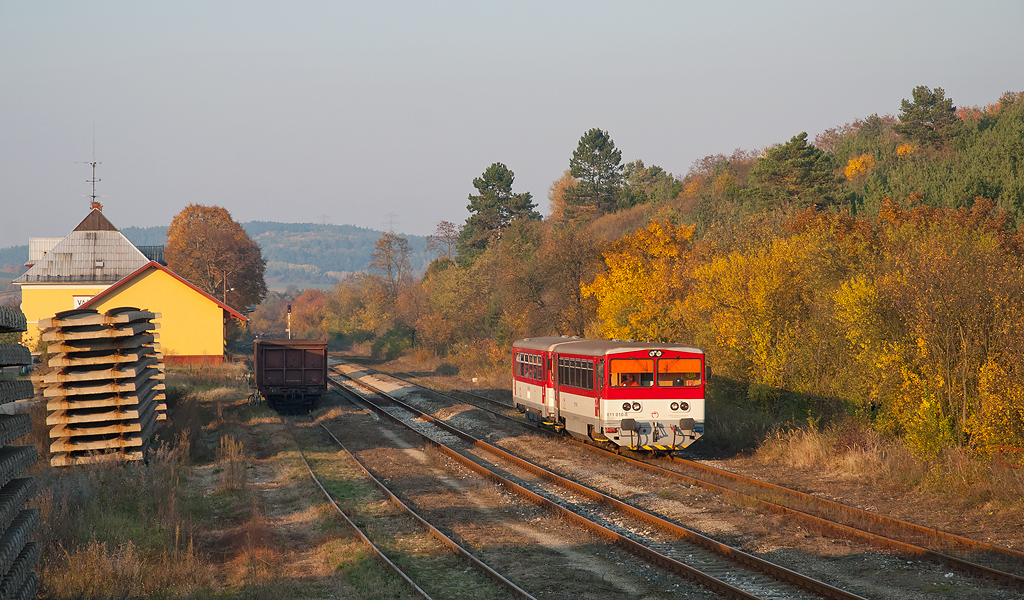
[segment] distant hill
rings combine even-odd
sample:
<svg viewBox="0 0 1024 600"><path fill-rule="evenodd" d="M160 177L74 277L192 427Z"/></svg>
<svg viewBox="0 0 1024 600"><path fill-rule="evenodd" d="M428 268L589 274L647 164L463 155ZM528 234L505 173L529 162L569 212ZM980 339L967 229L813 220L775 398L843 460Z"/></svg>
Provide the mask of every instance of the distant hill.
<svg viewBox="0 0 1024 600"><path fill-rule="evenodd" d="M330 284L350 273L369 270L374 245L383 232L349 225L337 225L254 221L241 224L251 238L260 245L267 263L266 278L268 282L307 284ZM120 230L136 245L161 245L165 244L167 227L125 227ZM410 258L414 272L423 272L432 258L425 250L426 240L424 236L404 235L414 252Z"/></svg>
<svg viewBox="0 0 1024 600"><path fill-rule="evenodd" d="M253 221L241 224L246 231L261 247L263 255L267 262L266 278L268 282L291 284L332 284L348 274L368 270L375 244L383 232L349 225L336 225ZM137 246L156 246L165 244L167 227L121 227L122 233ZM414 272L422 273L433 257L425 251L426 238L422 236L402 235L408 240L413 252L410 258ZM0 272L7 264L17 269L15 276L25 271L23 266L28 257L28 245L0 249Z"/></svg>
<svg viewBox="0 0 1024 600"><path fill-rule="evenodd" d="M5 248L0 249L0 276L5 276L10 275L16 277L27 270L24 266L28 259L28 244L24 245Z"/></svg>

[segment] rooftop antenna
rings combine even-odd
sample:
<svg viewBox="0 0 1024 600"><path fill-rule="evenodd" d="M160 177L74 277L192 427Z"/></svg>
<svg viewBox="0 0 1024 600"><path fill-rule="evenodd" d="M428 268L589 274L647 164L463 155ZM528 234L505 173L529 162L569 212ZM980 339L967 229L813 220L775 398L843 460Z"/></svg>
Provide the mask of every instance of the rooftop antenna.
<svg viewBox="0 0 1024 600"><path fill-rule="evenodd" d="M102 204L97 202L97 198L104 198L107 196L100 196L96 194L96 183L102 180L96 177L96 168L98 164L102 164L102 162L95 159L96 152L95 127L95 123L93 123L93 160L82 164L90 164L92 168L92 177L85 181L91 184L92 193L88 195L84 195L82 196L91 198L90 206L90 210L95 209L102 210Z"/></svg>

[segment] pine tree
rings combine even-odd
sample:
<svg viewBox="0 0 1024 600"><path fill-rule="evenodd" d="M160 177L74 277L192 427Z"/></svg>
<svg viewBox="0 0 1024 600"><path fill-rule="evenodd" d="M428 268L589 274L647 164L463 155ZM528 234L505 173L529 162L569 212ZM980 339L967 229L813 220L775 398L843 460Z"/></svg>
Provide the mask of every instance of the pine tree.
<svg viewBox="0 0 1024 600"><path fill-rule="evenodd" d="M769 149L756 163L750 174L751 187L746 190L747 199L751 201L759 208L781 207L784 211L792 207L801 208L813 205L824 206L837 203L840 190L840 182L835 170L831 156L808 144L806 132L802 132L785 144Z"/></svg>
<svg viewBox="0 0 1024 600"><path fill-rule="evenodd" d="M469 196L469 204L467 208L471 214L461 232L458 245L460 258L466 260L483 251L492 240L500 238L501 232L516 220L523 218L540 220L541 215L535 210L536 206L529 192L515 194L512 190L515 174L502 163L496 162L486 169L482 176L474 179L473 184L479 194Z"/></svg>
<svg viewBox="0 0 1024 600"><path fill-rule="evenodd" d="M913 101L902 100L899 122L894 128L897 133L914 143L925 147L942 148L959 136L962 130L962 124L956 113L956 109L951 99L946 98L943 88L930 89L926 86L917 86L912 93Z"/></svg>
<svg viewBox="0 0 1024 600"><path fill-rule="evenodd" d="M581 214L575 215L583 218L597 216L615 210L619 196L622 177L621 151L616 148L608 133L594 127L582 136L570 162L570 173L576 182L573 192L572 202Z"/></svg>

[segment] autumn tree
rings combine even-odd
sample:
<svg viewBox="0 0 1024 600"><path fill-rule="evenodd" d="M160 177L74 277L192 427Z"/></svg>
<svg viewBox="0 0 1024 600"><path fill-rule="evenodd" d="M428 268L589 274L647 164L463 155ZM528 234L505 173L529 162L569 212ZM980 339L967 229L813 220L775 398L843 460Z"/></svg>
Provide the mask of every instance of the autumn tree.
<svg viewBox="0 0 1024 600"><path fill-rule="evenodd" d="M327 299L327 295L324 291L309 287L291 302L292 310L292 318L291 322L292 330L303 337L316 337L321 333Z"/></svg>
<svg viewBox="0 0 1024 600"><path fill-rule="evenodd" d="M785 210L810 206L825 206L837 203L840 189L831 156L807 143L807 132L802 132L786 143L769 149L756 163L750 175L751 186L744 192L754 205L763 208L780 207Z"/></svg>
<svg viewBox="0 0 1024 600"><path fill-rule="evenodd" d="M561 177L557 179L550 185L548 193L549 206L551 214L549 219L555 223L561 223L567 221L572 212L572 207L573 191L577 181L572 176L570 171L566 170Z"/></svg>
<svg viewBox="0 0 1024 600"><path fill-rule="evenodd" d="M561 227L552 229L544 239L538 253L541 276L545 286L542 297L549 315L550 327L560 335L585 336L587 327L593 319L594 302L582 294L581 283L590 280L598 269L600 258L597 248L597 243L588 229L581 227Z"/></svg>
<svg viewBox="0 0 1024 600"><path fill-rule="evenodd" d="M264 277L265 263L259 245L249 237L241 226L233 220L229 212L222 207L191 204L175 216L167 232L165 258L170 269L206 292L232 306L240 307L260 303L267 293Z"/></svg>
<svg viewBox="0 0 1024 600"><path fill-rule="evenodd" d="M441 221L437 226L434 234L427 236L427 241L426 250L436 252L439 258L444 258L454 262L460 231L460 227L450 221Z"/></svg>
<svg viewBox="0 0 1024 600"><path fill-rule="evenodd" d="M375 244L375 249L371 256L372 260L370 266L380 272L385 296L392 301L397 298L402 288L412 281L412 269L410 259L412 249L407 239L390 232L384 232Z"/></svg>
<svg viewBox="0 0 1024 600"><path fill-rule="evenodd" d="M902 99L898 125L893 126L896 132L913 143L929 147L942 148L962 132L961 122L951 99L946 98L943 88L930 89L926 86L916 86L912 92L912 100Z"/></svg>
<svg viewBox="0 0 1024 600"><path fill-rule="evenodd" d="M498 255L495 294L500 306L498 337L499 343L509 343L519 338L543 334L551 330L548 320L547 304L544 298L546 283L537 250L542 245L544 227L540 222L532 220L519 220L509 228L498 246Z"/></svg>
<svg viewBox="0 0 1024 600"><path fill-rule="evenodd" d="M570 173L576 181L572 196L572 203L578 212L573 218L591 218L615 210L618 201L622 176L621 151L616 148L608 133L598 128L593 128L582 136L570 161Z"/></svg>
<svg viewBox="0 0 1024 600"><path fill-rule="evenodd" d="M583 296L596 299L601 336L612 338L631 339L647 341L675 341L681 338L681 320L677 318L678 306L687 294L693 267L691 257L693 226L676 226L668 222L654 221L647 228L623 237L612 243L603 253L606 270L596 276L593 282L582 287Z"/></svg>
<svg viewBox="0 0 1024 600"><path fill-rule="evenodd" d="M471 258L486 248L491 241L501 236L501 232L517 219L525 218L539 220L542 216L535 210L536 206L529 192L513 193L514 173L501 163L497 161L487 168L481 177L475 178L472 183L479 193L469 195L470 202L467 208L471 214L460 234L458 245L460 258Z"/></svg>
<svg viewBox="0 0 1024 600"><path fill-rule="evenodd" d="M381 277L367 273L359 273L349 276L337 284L328 296L325 304L323 325L325 330L329 331L333 339L337 339L343 342L356 342L371 339L377 330L381 330L387 326L387 315L382 312L385 303L381 301L382 295Z"/></svg>

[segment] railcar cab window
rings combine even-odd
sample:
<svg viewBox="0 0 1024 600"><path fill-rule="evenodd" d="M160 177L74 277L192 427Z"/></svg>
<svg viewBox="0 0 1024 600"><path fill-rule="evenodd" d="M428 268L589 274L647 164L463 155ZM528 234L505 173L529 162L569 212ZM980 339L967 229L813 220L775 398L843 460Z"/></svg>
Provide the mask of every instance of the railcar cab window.
<svg viewBox="0 0 1024 600"><path fill-rule="evenodd" d="M517 352L516 357L515 372L516 376L539 380L543 378L542 367L542 359L541 355L532 354L521 352Z"/></svg>
<svg viewBox="0 0 1024 600"><path fill-rule="evenodd" d="M657 361L658 387L697 387L701 385L701 360L697 358L659 358Z"/></svg>
<svg viewBox="0 0 1024 600"><path fill-rule="evenodd" d="M640 386L652 386L654 382L654 359L625 358L623 359L610 359L610 385L619 387Z"/></svg>
<svg viewBox="0 0 1024 600"><path fill-rule="evenodd" d="M558 357L558 376L560 385L588 390L593 390L595 381L594 376L594 366L593 362L583 359Z"/></svg>

